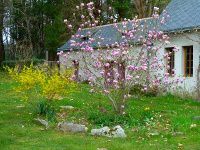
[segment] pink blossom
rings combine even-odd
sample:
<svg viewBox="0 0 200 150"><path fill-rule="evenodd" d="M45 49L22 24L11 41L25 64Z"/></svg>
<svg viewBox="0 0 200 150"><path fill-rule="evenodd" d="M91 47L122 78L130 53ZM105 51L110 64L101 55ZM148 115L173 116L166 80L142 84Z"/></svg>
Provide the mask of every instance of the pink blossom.
<svg viewBox="0 0 200 150"><path fill-rule="evenodd" d="M109 94L111 92L108 90L104 90L105 95L106 94Z"/></svg>
<svg viewBox="0 0 200 150"><path fill-rule="evenodd" d="M110 65L110 63L106 63L105 66L105 67L109 67Z"/></svg>
<svg viewBox="0 0 200 150"><path fill-rule="evenodd" d="M120 52L118 50L114 50L112 53L113 56L119 56Z"/></svg>
<svg viewBox="0 0 200 150"><path fill-rule="evenodd" d="M113 83L118 84L118 81L117 80L113 80Z"/></svg>
<svg viewBox="0 0 200 150"><path fill-rule="evenodd" d="M129 80L131 80L133 77L134 76L128 75L127 75L126 79Z"/></svg>
<svg viewBox="0 0 200 150"><path fill-rule="evenodd" d="M57 55L62 55L63 53L63 51L59 51L61 52L57 52Z"/></svg>
<svg viewBox="0 0 200 150"><path fill-rule="evenodd" d="M82 2L80 6L83 7L86 5L83 3Z"/></svg>
<svg viewBox="0 0 200 150"><path fill-rule="evenodd" d="M86 17L83 15L81 15L81 18L84 19Z"/></svg>
<svg viewBox="0 0 200 150"><path fill-rule="evenodd" d="M158 7L154 7L154 11L159 11L159 8Z"/></svg>
<svg viewBox="0 0 200 150"><path fill-rule="evenodd" d="M104 71L101 71L100 74L103 75L104 75Z"/></svg>
<svg viewBox="0 0 200 150"><path fill-rule="evenodd" d="M64 19L64 23L67 23L69 21L66 19Z"/></svg>
<svg viewBox="0 0 200 150"><path fill-rule="evenodd" d="M71 29L72 27L71 23L70 25L69 23L68 28Z"/></svg>
<svg viewBox="0 0 200 150"><path fill-rule="evenodd" d="M139 79L141 77L138 75L134 78Z"/></svg>

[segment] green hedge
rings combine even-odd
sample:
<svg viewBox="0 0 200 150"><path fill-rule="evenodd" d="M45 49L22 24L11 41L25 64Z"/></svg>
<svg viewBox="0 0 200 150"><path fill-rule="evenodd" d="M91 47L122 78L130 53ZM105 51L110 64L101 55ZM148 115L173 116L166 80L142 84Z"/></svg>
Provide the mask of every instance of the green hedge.
<svg viewBox="0 0 200 150"><path fill-rule="evenodd" d="M28 66L32 63L35 65L39 64L44 62L46 60L40 59L34 59L30 60L11 60L3 61L1 65L1 66L5 66L14 67L16 65L27 65Z"/></svg>

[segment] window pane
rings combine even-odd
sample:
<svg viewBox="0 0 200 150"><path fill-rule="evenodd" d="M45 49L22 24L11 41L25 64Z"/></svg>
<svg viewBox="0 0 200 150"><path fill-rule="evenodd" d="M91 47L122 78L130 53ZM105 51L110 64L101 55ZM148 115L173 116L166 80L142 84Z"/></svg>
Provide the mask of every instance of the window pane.
<svg viewBox="0 0 200 150"><path fill-rule="evenodd" d="M185 66L184 64L185 68L185 76L192 77L193 75L193 46L186 46L185 48L184 46L185 62L184 60L185 64Z"/></svg>
<svg viewBox="0 0 200 150"><path fill-rule="evenodd" d="M167 66L168 64L167 73L169 73L170 75L174 74L174 71L173 71L175 63L174 61L175 59L174 55L175 55L173 50L174 48L175 47L172 47L164 49L167 51L165 52L169 54L168 55L169 59L167 59Z"/></svg>

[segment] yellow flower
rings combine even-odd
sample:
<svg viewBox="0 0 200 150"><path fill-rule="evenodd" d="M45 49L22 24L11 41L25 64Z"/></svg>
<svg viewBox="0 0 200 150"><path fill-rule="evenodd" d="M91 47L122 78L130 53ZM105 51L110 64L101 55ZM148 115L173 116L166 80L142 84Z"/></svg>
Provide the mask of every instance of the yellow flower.
<svg viewBox="0 0 200 150"><path fill-rule="evenodd" d="M149 107L145 107L144 110L147 111L151 109Z"/></svg>
<svg viewBox="0 0 200 150"><path fill-rule="evenodd" d="M20 73L17 65L15 68L12 68L6 67L10 76L18 83L18 87L15 90L26 94L24 98L28 100L27 95L29 95L30 96L29 92L36 92L36 95L40 94L39 95L44 97L50 100L57 99L72 92L77 88L76 83L71 80L70 78L72 74L72 70L68 70L63 74L59 74L59 72L57 68L51 69L53 68L47 68L46 66L42 66L38 67L39 66L34 66L31 63L30 67L24 66Z"/></svg>

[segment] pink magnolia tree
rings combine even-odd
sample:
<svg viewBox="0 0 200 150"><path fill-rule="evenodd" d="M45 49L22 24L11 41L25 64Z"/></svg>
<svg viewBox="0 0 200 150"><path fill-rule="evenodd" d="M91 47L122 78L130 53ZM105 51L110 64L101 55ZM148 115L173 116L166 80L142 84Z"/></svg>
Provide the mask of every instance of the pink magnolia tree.
<svg viewBox="0 0 200 150"><path fill-rule="evenodd" d="M165 22L168 17L166 12L161 18L158 13L159 9L154 7L154 13L151 18L141 20L136 17L130 20L126 18L119 23L117 23L117 15L104 14L106 18L111 20L112 26L120 35L116 42L102 46L105 39L100 34L94 38L94 34L91 30L100 28L98 32L101 32L101 28L96 26L101 25L100 19L94 15L94 11L101 13L101 10L96 11L93 2L86 4L82 3L77 7L77 11L81 11L82 13L79 17L82 21L76 33L72 37L71 46L77 48L76 55L76 61L78 61L82 64L80 69L83 71L83 75L86 76L91 86L91 92L101 92L106 95L107 95L115 111L121 114L125 114L126 101L131 97L130 92L131 88L136 85L140 85L142 91L146 92L147 91L154 87L161 88L165 87L165 89L171 85L180 82L180 79L170 78L175 75L173 70L173 74L169 74L167 70L171 67L165 62L170 59L170 53L160 53L160 50L164 45L169 43L169 37L164 32L160 31L159 25L166 23ZM70 53L59 52L58 54L62 55L68 59L73 59L75 58L71 55L75 53L72 48ZM66 20L65 21L69 30L73 30L73 26ZM111 7L109 11L113 12ZM174 52L178 49L174 48ZM94 45L98 45L95 48Z"/></svg>

